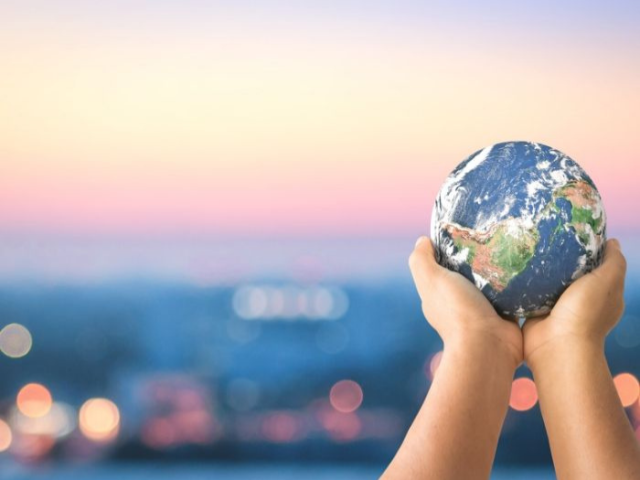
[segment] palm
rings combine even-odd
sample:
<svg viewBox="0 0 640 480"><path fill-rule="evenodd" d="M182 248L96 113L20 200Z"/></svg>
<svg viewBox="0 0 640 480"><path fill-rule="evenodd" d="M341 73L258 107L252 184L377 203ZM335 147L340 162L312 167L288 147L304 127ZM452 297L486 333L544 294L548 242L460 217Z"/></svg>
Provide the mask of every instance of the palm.
<svg viewBox="0 0 640 480"><path fill-rule="evenodd" d="M517 323L501 318L486 298L476 286L467 279L458 273L442 268L437 282L431 293L429 301L423 302L423 310L426 317L443 338L448 335L448 331L452 329L451 318L456 319L455 328L461 328L476 335L487 334L495 337L508 346L515 358L517 363L521 363L523 356L523 346L522 333ZM447 319L445 324L438 319Z"/></svg>
<svg viewBox="0 0 640 480"><path fill-rule="evenodd" d="M425 241L415 248L409 259L409 263L416 286L422 302L422 310L429 323L434 327L445 343L462 338L476 340L498 340L499 344L504 346L518 365L523 359L523 347L522 332L516 323L502 319L477 287L462 275L444 268L436 262L432 241Z"/></svg>

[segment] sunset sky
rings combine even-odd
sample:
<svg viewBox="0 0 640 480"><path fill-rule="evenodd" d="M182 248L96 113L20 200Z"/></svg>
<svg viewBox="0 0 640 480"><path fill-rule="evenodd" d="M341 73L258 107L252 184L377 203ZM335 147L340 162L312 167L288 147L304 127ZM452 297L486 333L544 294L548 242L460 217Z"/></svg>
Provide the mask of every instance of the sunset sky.
<svg viewBox="0 0 640 480"><path fill-rule="evenodd" d="M610 233L640 231L638 174L640 126L640 8L636 2L458 2L376 1L270 2L150 1L8 1L0 2L0 231L6 236L95 236L314 237L411 237L427 231L434 196L447 174L465 157L484 146L504 140L534 140L560 149L582 165L598 185L608 214Z"/></svg>

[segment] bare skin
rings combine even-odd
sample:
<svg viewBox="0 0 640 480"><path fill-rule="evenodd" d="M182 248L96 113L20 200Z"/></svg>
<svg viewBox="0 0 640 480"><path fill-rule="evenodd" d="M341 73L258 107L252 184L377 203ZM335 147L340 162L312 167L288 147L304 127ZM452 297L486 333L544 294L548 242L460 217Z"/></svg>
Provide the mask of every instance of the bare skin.
<svg viewBox="0 0 640 480"><path fill-rule="evenodd" d="M563 294L547 318L526 320L524 327L524 348L525 360L533 372L538 391L541 409L551 448L557 478L561 480L584 479L640 479L640 447L618 397L604 353L605 337L618 322L624 309L623 293L626 263L617 240L608 240L604 262L600 267L576 281Z"/></svg>
<svg viewBox="0 0 640 480"><path fill-rule="evenodd" d="M626 265L617 241L609 240L603 265L575 282L568 288L547 318L526 321L522 332L517 324L501 319L478 289L465 278L438 265L429 237L421 237L410 257L409 264L422 304L423 313L444 342L444 354L429 393L396 455L384 473L383 479L489 479L500 431L507 411L512 378L515 370L524 359L534 373L558 479L640 479L640 448L617 395L604 355L604 338L618 321L624 308L622 297Z"/></svg>
<svg viewBox="0 0 640 480"><path fill-rule="evenodd" d="M485 479L489 477L501 428L506 415L514 371L523 359L523 345L521 331L517 324L503 320L479 290L463 276L442 267L435 261L433 245L427 237L422 237L408 260L425 316L444 341L443 356L428 395L395 457L382 476L386 479Z"/></svg>

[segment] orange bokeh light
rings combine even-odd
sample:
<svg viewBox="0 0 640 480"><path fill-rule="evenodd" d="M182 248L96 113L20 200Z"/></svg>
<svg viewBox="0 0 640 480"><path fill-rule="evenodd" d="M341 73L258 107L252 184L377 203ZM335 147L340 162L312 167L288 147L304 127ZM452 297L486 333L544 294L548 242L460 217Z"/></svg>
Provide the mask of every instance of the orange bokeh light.
<svg viewBox="0 0 640 480"><path fill-rule="evenodd" d="M47 388L40 384L35 383L31 383L24 386L18 393L16 403L20 412L26 416L34 418L41 417L47 414L51 408L52 404L52 396Z"/></svg>
<svg viewBox="0 0 640 480"><path fill-rule="evenodd" d="M13 438L11 430L8 424L4 420L0 419L0 452L6 451L11 445Z"/></svg>
<svg viewBox="0 0 640 480"><path fill-rule="evenodd" d="M632 406L640 396L640 386L636 377L629 373L623 373L616 375L613 381L621 401L624 407Z"/></svg>
<svg viewBox="0 0 640 480"><path fill-rule="evenodd" d="M115 438L119 430L120 420L120 416L118 408L112 401L102 398L95 398L87 401L82 405L79 414L79 425L80 429L85 436L90 439L99 442L104 442L109 441Z"/></svg>
<svg viewBox="0 0 640 480"><path fill-rule="evenodd" d="M518 378L513 381L512 386L509 404L511 408L517 411L526 411L534 407L538 399L537 390L534 381L523 376L522 378Z"/></svg>
<svg viewBox="0 0 640 480"><path fill-rule="evenodd" d="M330 402L334 409L343 413L349 413L358 409L363 401L363 390L357 382L350 380L342 380L333 385L330 392Z"/></svg>

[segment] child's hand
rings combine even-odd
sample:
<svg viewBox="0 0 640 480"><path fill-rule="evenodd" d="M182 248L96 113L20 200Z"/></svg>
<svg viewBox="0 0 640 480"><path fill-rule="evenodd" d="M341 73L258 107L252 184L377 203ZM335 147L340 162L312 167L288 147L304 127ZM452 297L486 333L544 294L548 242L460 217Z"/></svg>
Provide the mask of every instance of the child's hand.
<svg viewBox="0 0 640 480"><path fill-rule="evenodd" d="M524 352L527 363L531 365L542 352L560 342L586 342L592 345L602 346L606 336L619 320L624 309L623 291L626 268L626 261L621 252L619 241L612 239L606 243L604 261L600 266L577 280L567 288L547 317L528 319L524 325Z"/></svg>
<svg viewBox="0 0 640 480"><path fill-rule="evenodd" d="M479 343L504 352L514 361L515 366L519 365L523 358L523 343L521 330L517 324L500 317L478 288L463 276L439 265L435 259L435 252L432 243L428 237L420 237L409 259L409 265L419 294L422 301L422 310L428 321L438 333L446 345L457 345L464 349L467 344L477 345Z"/></svg>

